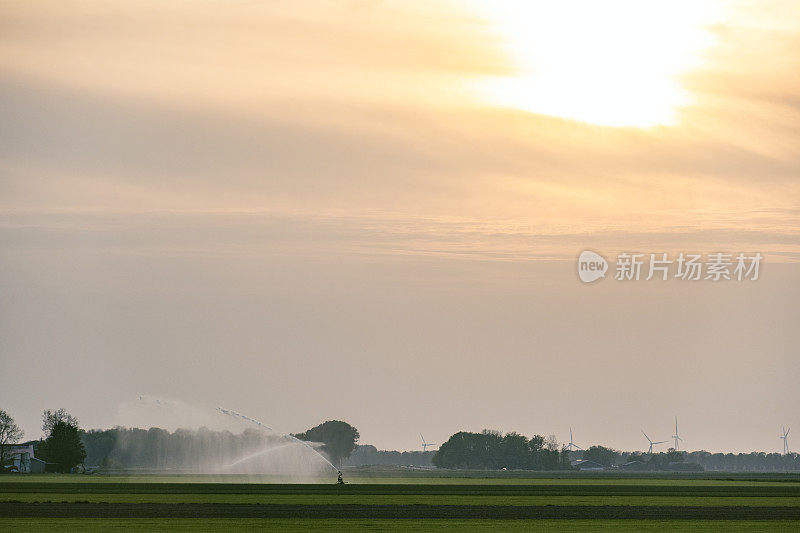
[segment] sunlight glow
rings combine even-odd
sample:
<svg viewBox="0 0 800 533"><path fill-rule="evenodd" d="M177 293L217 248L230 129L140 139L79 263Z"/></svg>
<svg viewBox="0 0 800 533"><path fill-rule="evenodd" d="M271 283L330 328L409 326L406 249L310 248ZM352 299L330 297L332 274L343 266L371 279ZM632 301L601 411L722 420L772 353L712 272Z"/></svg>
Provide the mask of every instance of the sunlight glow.
<svg viewBox="0 0 800 533"><path fill-rule="evenodd" d="M702 64L703 52L714 43L707 26L719 21L722 9L718 2L700 0L663 2L635 0L574 0L542 1L488 0L476 2L476 7L497 31L517 69L516 75L481 79L477 88L482 97L493 104L602 125L646 127L675 124L677 108L691 104L691 96L681 85L680 76Z"/></svg>

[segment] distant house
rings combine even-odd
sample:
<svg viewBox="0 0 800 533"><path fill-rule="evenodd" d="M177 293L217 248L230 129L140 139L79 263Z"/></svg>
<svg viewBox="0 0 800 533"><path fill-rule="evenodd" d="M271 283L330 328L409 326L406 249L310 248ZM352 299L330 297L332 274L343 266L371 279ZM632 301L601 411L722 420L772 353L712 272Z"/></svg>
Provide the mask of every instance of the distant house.
<svg viewBox="0 0 800 533"><path fill-rule="evenodd" d="M606 468L600 464L593 461L587 460L578 460L573 463L573 467L581 471L598 471L603 470Z"/></svg>
<svg viewBox="0 0 800 533"><path fill-rule="evenodd" d="M10 444L4 445L4 455L9 458L8 466L10 470L22 473L27 473L31 472L31 460L34 456L34 444L26 443L24 444Z"/></svg>
<svg viewBox="0 0 800 533"><path fill-rule="evenodd" d="M14 472L23 473L42 473L57 470L55 463L49 463L35 457L35 451L38 446L38 441L30 441L20 444L4 445L5 450L5 454L9 459L9 469Z"/></svg>
<svg viewBox="0 0 800 533"><path fill-rule="evenodd" d="M635 460L623 464L619 467L624 470L648 470L649 466L644 462L639 460Z"/></svg>

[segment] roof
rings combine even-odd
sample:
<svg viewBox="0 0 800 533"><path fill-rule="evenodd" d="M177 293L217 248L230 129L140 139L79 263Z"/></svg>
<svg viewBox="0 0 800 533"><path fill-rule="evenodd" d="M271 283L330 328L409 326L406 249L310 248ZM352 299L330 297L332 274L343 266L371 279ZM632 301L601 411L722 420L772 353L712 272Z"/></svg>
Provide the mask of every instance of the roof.
<svg viewBox="0 0 800 533"><path fill-rule="evenodd" d="M55 465L59 463L57 463L49 462L35 457L31 457L30 460L33 461L45 464L46 465Z"/></svg>
<svg viewBox="0 0 800 533"><path fill-rule="evenodd" d="M588 460L579 460L574 463L574 466L580 469L582 468L585 469L594 468L601 469L605 468L605 466L596 462Z"/></svg>

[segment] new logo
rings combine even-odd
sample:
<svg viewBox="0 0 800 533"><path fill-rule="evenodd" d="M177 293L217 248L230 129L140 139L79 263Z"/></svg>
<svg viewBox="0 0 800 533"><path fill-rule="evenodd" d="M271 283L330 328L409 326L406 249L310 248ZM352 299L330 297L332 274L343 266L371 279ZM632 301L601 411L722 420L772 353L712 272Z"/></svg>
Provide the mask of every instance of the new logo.
<svg viewBox="0 0 800 533"><path fill-rule="evenodd" d="M592 251L582 251L578 259L578 275L582 282L586 283L590 283L604 277L608 269L608 263L604 257Z"/></svg>

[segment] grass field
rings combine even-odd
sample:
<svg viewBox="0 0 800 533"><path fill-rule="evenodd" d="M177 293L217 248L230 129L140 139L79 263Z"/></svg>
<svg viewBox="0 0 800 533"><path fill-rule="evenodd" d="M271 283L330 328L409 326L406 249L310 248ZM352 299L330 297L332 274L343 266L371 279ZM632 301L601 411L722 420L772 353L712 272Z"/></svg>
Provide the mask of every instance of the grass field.
<svg viewBox="0 0 800 533"><path fill-rule="evenodd" d="M0 519L0 530L11 531L18 529L26 532L72 531L76 532L99 531L240 531L272 530L279 531L372 531L395 530L427 532L456 530L476 532L519 531L584 531L588 532L691 531L724 532L780 531L797 531L797 523L790 521L740 521L718 520L714 521L612 520L506 520L501 523L495 520L415 520L411 519L385 520L333 519L329 520L283 519L132 519L125 520L73 518L69 519Z"/></svg>
<svg viewBox="0 0 800 533"><path fill-rule="evenodd" d="M479 531L499 530L656 531L662 530L745 531L800 531L800 477L796 475L739 475L687 474L654 476L574 475L555 477L525 473L454 473L396 472L398 471L348 471L349 484L288 484L276 479L255 479L235 477L183 476L88 476L72 475L12 476L0 478L0 530L138 531L149 530L251 530L258 527L285 530L373 530L396 529L426 531L444 529Z"/></svg>

